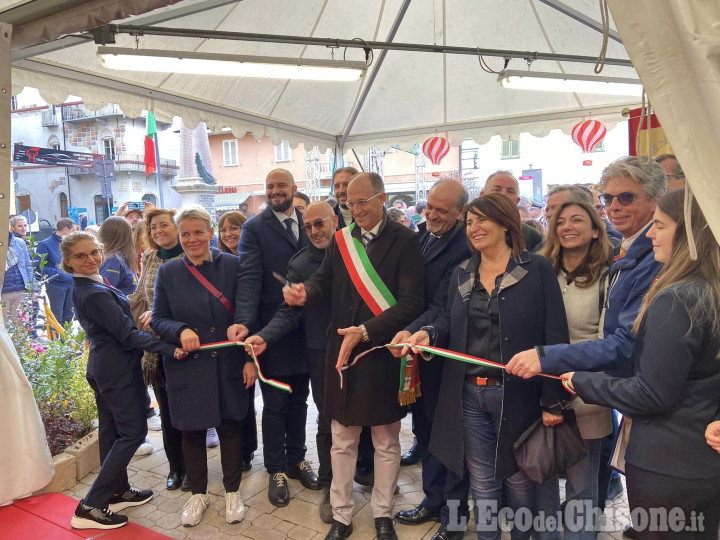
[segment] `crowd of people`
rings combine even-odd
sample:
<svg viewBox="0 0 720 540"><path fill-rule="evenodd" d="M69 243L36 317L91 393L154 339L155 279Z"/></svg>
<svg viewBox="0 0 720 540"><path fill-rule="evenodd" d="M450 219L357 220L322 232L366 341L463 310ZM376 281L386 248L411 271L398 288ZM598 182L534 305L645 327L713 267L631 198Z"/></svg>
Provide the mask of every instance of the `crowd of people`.
<svg viewBox="0 0 720 540"><path fill-rule="evenodd" d="M150 421L159 423L169 464L167 488L191 491L180 520L188 528L200 523L212 497L208 493L207 446L220 446L227 523L242 522L246 512L240 485L258 447L254 397L257 378L263 401L261 424L269 503L280 508L290 503L289 481L323 492L319 517L330 526L325 540L345 539L353 533L354 481L372 486L371 506L378 540L396 540L395 522L411 525L440 521L432 540L462 539L473 507L477 538L498 539L509 528L511 538L595 538L601 529L604 504L622 489L618 472L625 474L633 524L624 534L640 538L717 538L720 514L720 249L673 155L655 161L632 157L619 158L605 169L596 190L573 184L552 189L543 204L520 199L518 181L508 170L492 173L474 201L458 180L442 179L411 209L400 198L390 204L381 176L347 167L334 171L332 201L311 201L298 190L290 171L275 168L266 176L266 208L249 219L240 211L223 213L216 226L203 208L126 210L102 223L96 237L61 218L56 232L36 249L45 256L46 293L59 321L78 320L91 343L87 377L98 402L102 470L73 515L72 527L109 529L124 526L129 518L116 512L148 502L154 493L130 487L125 467L144 442ZM22 221L13 217L3 301L16 303L38 278L20 232ZM536 471L550 447L536 447L534 457L519 459L518 443L541 429L545 438L560 430L576 438L581 452L572 462ZM400 466L421 461L424 498L414 509L393 512ZM311 393L318 410L317 474L306 457L307 401ZM411 403L414 446L402 454L399 433ZM155 419L146 385L151 385L161 414ZM559 475L566 477L565 501L561 504Z"/></svg>

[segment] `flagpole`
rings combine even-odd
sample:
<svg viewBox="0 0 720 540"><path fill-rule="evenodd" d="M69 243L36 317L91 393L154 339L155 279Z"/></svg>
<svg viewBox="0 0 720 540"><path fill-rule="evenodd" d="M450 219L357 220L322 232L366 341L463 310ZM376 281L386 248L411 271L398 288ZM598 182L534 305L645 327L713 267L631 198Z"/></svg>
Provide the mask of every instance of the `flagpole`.
<svg viewBox="0 0 720 540"><path fill-rule="evenodd" d="M161 166L159 148L158 134L157 131L154 135L155 149L156 169L158 188L160 203L160 208L165 208L164 202L162 181Z"/></svg>

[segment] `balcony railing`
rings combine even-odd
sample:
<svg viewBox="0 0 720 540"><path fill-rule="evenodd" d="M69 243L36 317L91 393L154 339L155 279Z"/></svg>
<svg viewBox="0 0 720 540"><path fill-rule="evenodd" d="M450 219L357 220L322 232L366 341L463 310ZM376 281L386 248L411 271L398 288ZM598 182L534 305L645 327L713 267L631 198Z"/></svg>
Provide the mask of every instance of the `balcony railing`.
<svg viewBox="0 0 720 540"><path fill-rule="evenodd" d="M122 110L116 104L109 104L96 111L90 110L82 104L65 105L62 107L63 111L63 117L64 121L82 121L88 119L108 117L123 116L124 114Z"/></svg>
<svg viewBox="0 0 720 540"><path fill-rule="evenodd" d="M134 154L120 153L115 155L114 161L116 173L121 172L145 172L144 156ZM161 173L166 176L177 176L180 169L175 160L166 159L160 158L160 165ZM68 167L68 174L73 175L95 174L92 168L78 167Z"/></svg>

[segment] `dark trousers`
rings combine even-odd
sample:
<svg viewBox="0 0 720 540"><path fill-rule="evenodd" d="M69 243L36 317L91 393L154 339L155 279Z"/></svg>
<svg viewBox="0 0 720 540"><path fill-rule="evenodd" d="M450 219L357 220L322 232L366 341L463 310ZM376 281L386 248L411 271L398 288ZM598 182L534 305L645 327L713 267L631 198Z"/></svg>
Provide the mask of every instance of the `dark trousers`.
<svg viewBox="0 0 720 540"><path fill-rule="evenodd" d="M332 444L331 421L322 413L324 401L325 367L325 360L326 350L307 349L307 355L310 374L310 379L313 399L316 405L318 412L318 422L316 439L318 459L319 460L318 477L320 485L330 487L332 480L332 470L330 452Z"/></svg>
<svg viewBox="0 0 720 540"><path fill-rule="evenodd" d="M143 442L147 434L147 426L144 410L144 394L146 388L139 365L136 370L111 377L94 377L88 374L86 378L94 392L98 410L99 430L99 448L102 467L85 498L84 503L89 506L99 508L106 508L110 499L113 495L125 493L130 487L127 474L127 467L136 450Z"/></svg>
<svg viewBox="0 0 720 540"><path fill-rule="evenodd" d="M165 375L164 364L161 359L158 363L158 377L160 384L155 385L153 388L160 412L164 450L168 459L169 469L171 473L177 473L182 476L185 470L183 457L182 444L182 432L173 427L168 400L167 389L165 385Z"/></svg>
<svg viewBox="0 0 720 540"><path fill-rule="evenodd" d="M413 430L418 442L418 448L421 453L423 490L426 496L420 504L427 509L434 512L440 510L444 504L445 499L444 495L446 470L442 463L430 453L429 448L432 426L432 422L429 418L426 409L426 400L421 396L413 405L413 413L412 418Z"/></svg>
<svg viewBox="0 0 720 540"><path fill-rule="evenodd" d="M306 451L305 441L306 437L307 401L309 394L309 374L286 376L276 376L272 378L290 385L293 391L289 393L266 384L261 385L263 399L262 426L264 463L267 471L271 474L285 471L288 464L294 465L304 460Z"/></svg>
<svg viewBox="0 0 720 540"><path fill-rule="evenodd" d="M717 473L713 476L700 479L689 479L670 476L649 471L627 464L626 467L627 490L631 515L635 516L636 509L650 509L650 520L633 519L633 524L643 540L668 539L717 539L720 522L720 477ZM684 514L684 523L679 523L676 531L670 530L659 531L648 530L653 527L652 512L661 509L664 514L672 514L671 510L680 508ZM702 520L702 531L699 525ZM690 516L696 516L695 520Z"/></svg>
<svg viewBox="0 0 720 540"><path fill-rule="evenodd" d="M238 491L242 477L241 436L241 423L235 420L224 419L221 425L216 427L220 444L221 463L223 474L223 484L227 493ZM208 475L206 437L207 429L198 431L182 431L182 440L183 452L185 460L185 469L191 489L192 494L205 494L207 490Z"/></svg>
<svg viewBox="0 0 720 540"><path fill-rule="evenodd" d="M61 325L71 321L73 317L73 306L72 299L73 285L54 286L51 282L46 285L46 292L52 313Z"/></svg>
<svg viewBox="0 0 720 540"><path fill-rule="evenodd" d="M252 387L247 389L248 395L248 411L246 417L241 421L242 441L242 451L241 455L244 460L249 458L258 448L257 425L256 420L255 397L255 383Z"/></svg>
<svg viewBox="0 0 720 540"><path fill-rule="evenodd" d="M374 459L375 451L372 440L371 428L367 426L362 429L358 446L358 455L356 467L361 474L367 474L374 471Z"/></svg>
<svg viewBox="0 0 720 540"><path fill-rule="evenodd" d="M598 473L598 507L604 512L610 482L613 476L620 474L611 467L610 463L619 431L619 422L617 410L611 410L612 414L613 432L602 439L600 449L600 465Z"/></svg>
<svg viewBox="0 0 720 540"><path fill-rule="evenodd" d="M450 531L464 531L469 519L468 497L470 484L468 471L465 468L463 477L460 477L450 470L446 468L446 477L444 490L444 494L446 503L440 510L441 522L441 526L446 528Z"/></svg>

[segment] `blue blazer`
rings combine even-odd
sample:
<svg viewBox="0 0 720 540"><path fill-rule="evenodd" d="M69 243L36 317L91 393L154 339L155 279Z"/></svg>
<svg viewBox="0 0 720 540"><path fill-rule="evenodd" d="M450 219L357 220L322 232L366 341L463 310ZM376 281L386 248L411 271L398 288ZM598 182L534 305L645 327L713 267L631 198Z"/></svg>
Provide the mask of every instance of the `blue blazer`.
<svg viewBox="0 0 720 540"><path fill-rule="evenodd" d="M57 233L53 233L47 238L39 243L35 252L39 255L46 254L45 263L42 273L42 277L59 276L48 283L47 286L70 289L73 284L73 276L60 268L62 257L60 249L60 244L62 239Z"/></svg>
<svg viewBox="0 0 720 540"><path fill-rule="evenodd" d="M635 337L632 328L645 295L662 265L655 261L651 240L643 233L632 244L623 258L619 259L612 265L608 279L609 289L606 299L603 328L604 338L567 345L563 344L545 348L541 352L540 359L542 371L551 374L560 374L571 371L608 371L613 375L631 376L633 364L632 360L635 343Z"/></svg>
<svg viewBox="0 0 720 540"><path fill-rule="evenodd" d="M547 259L536 254L525 251L515 258L511 258L498 292L501 341L501 362L506 363L517 353L538 344L566 343L569 339L564 303L555 271ZM503 412L497 443L495 471L497 480L507 478L518 470L513 451L513 445L522 434L542 413L541 407L556 408L571 398L558 381L539 377L526 380L504 373ZM463 475L464 453L463 410L462 400L465 377L465 363L446 360L442 376L440 395L433 424L430 451L448 468L459 476ZM467 352L468 306L481 256L475 251L472 256L456 268L450 280L447 306L432 324L438 346L462 353Z"/></svg>
<svg viewBox="0 0 720 540"><path fill-rule="evenodd" d="M154 338L148 334L136 329L127 298L118 291L89 278L74 277L74 284L72 297L76 315L90 343L87 373L96 378L110 378L140 368L143 350L173 356L175 351L175 346Z"/></svg>
<svg viewBox="0 0 720 540"><path fill-rule="evenodd" d="M285 227L277 218L269 206L264 211L247 221L243 226L238 247L239 267L237 287L235 298L235 323L242 324L248 328L251 335L258 332L269 323L284 301L281 284L273 278L273 271L283 276L287 274L288 262L297 252L308 244L308 238L303 227L302 215L296 211L299 225L299 242L293 242ZM308 373L304 344L301 331L298 328L268 348L259 360L264 374L268 376L285 376Z"/></svg>
<svg viewBox="0 0 720 540"><path fill-rule="evenodd" d="M635 374L629 378L620 378L601 373L576 372L573 378L573 385L578 394L587 402L615 408L633 419L626 455L626 462L642 469L682 479L702 479L720 476L720 454L707 444L704 435L708 423L720 419L720 360L716 357L720 344L720 336L712 331L712 320L696 320L691 329L689 307L696 303L705 283L692 283L682 282L658 294L649 307L638 331L633 357Z"/></svg>
<svg viewBox="0 0 720 540"><path fill-rule="evenodd" d="M110 284L119 290L124 294L128 296L134 293L137 287L137 277L130 269L122 257L117 254L111 254L104 260L100 270L100 275L107 279Z"/></svg>
<svg viewBox="0 0 720 540"><path fill-rule="evenodd" d="M426 311L406 329L413 333L434 320L446 304L448 295L448 286L453 269L459 264L470 256L470 252L467 241L464 221L459 221L455 227L439 238L423 256L425 263L425 291ZM425 408L428 419L432 421L435 411L435 406L439 397L440 383L445 359L435 356L432 360L419 362L422 397L425 401ZM420 246L424 245L429 235L425 223L421 223L419 236Z"/></svg>
<svg viewBox="0 0 720 540"><path fill-rule="evenodd" d="M182 431L201 430L220 425L223 419L243 420L247 414L248 396L243 381L243 367L248 358L240 347L229 347L210 351L191 352L187 358L179 360L170 355L164 357L168 400L174 427ZM165 262L159 269L156 280L151 321L152 328L164 339L180 345L179 334L188 327L198 334L201 344L227 340L227 328L233 323L233 315L186 269L187 256ZM195 268L231 302L236 293L238 265L238 257L212 248L212 260Z"/></svg>

